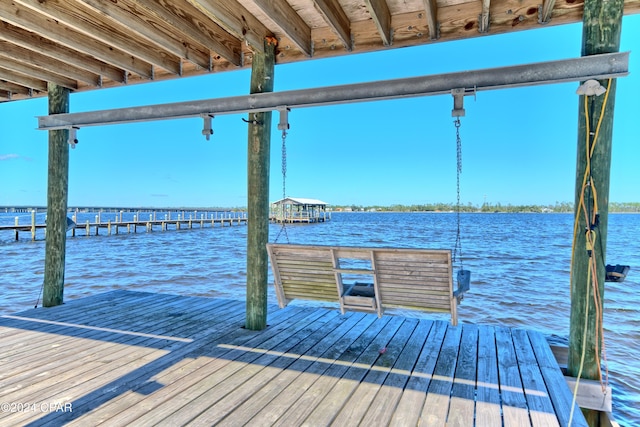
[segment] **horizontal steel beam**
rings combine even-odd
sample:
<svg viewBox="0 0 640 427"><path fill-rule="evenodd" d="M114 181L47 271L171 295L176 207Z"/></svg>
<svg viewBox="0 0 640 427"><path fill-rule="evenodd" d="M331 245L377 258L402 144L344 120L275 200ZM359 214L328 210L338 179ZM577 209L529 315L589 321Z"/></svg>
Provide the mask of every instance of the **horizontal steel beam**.
<svg viewBox="0 0 640 427"><path fill-rule="evenodd" d="M162 120L195 117L206 115L216 115L246 113L277 110L286 107L291 109L298 108L392 99L449 94L455 89L462 89L480 91L496 89L620 77L628 75L628 52L595 55L571 59L514 66L372 82L307 89L255 94L231 97L88 112L58 114L38 117L38 129L47 130Z"/></svg>

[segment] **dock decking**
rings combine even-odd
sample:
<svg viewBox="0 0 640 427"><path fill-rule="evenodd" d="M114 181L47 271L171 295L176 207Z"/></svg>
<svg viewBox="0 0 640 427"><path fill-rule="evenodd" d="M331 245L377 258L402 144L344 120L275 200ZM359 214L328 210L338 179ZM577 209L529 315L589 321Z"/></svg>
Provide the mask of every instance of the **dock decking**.
<svg viewBox="0 0 640 427"><path fill-rule="evenodd" d="M270 307L269 328L259 332L244 330L244 301L121 291L115 291L75 300L59 307L32 310L0 317L0 403L0 425L114 425L269 425L406 426L419 425L494 426L567 426L572 396L547 342L540 333L518 329L463 324L453 328L448 322L358 313L341 314L335 309L289 306L283 310ZM572 425L584 425L582 414L576 409Z"/></svg>

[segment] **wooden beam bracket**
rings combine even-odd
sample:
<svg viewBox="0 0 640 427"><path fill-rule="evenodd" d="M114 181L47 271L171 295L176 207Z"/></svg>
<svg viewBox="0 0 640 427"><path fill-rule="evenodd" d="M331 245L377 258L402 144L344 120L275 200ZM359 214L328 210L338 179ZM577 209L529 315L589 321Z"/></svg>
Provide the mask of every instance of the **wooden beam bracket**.
<svg viewBox="0 0 640 427"><path fill-rule="evenodd" d="M551 17L555 4L555 0L544 0L542 4L538 6L538 23L543 25L547 24L551 21Z"/></svg>
<svg viewBox="0 0 640 427"><path fill-rule="evenodd" d="M483 34L488 33L490 26L490 0L482 0L482 6L481 13L478 18L478 32Z"/></svg>
<svg viewBox="0 0 640 427"><path fill-rule="evenodd" d="M488 33L490 28L490 14L488 13L483 13L479 15L478 16L478 32L484 34Z"/></svg>

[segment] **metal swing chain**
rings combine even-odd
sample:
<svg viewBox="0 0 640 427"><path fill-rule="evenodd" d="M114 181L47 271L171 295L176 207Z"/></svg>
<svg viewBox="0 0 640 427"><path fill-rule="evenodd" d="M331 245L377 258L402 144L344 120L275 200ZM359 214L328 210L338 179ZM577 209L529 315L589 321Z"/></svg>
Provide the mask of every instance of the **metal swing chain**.
<svg viewBox="0 0 640 427"><path fill-rule="evenodd" d="M283 128L282 133L281 165L282 173L282 200L286 199L286 185L287 163L286 146L286 142L287 132ZM282 215L282 219L281 228L276 237L274 242L277 242L280 235L284 232L286 239L287 243L290 243L286 228L285 209L283 202L282 208L283 210Z"/></svg>
<svg viewBox="0 0 640 427"><path fill-rule="evenodd" d="M463 269L461 239L461 226L460 228L461 220L460 215L461 211L460 196L460 175L462 171L462 144L460 134L460 128L461 124L459 116L453 121L456 129L456 151L457 167L456 180L457 202L456 208L457 224L457 230L453 256L453 264L459 259L461 271Z"/></svg>

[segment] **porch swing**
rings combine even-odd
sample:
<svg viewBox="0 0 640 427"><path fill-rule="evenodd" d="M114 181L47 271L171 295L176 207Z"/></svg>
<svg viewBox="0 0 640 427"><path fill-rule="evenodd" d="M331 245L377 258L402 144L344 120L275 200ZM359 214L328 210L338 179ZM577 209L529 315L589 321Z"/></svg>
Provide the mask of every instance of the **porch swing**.
<svg viewBox="0 0 640 427"><path fill-rule="evenodd" d="M356 311L375 313L381 318L386 308L398 308L434 312L451 313L451 325L457 325L457 307L470 287L470 272L462 266L461 246L460 189L461 159L460 117L464 115L462 104L465 89L453 90L454 108L451 115L455 117L457 164L456 238L453 250L447 249L419 249L380 247L357 247L290 244L284 222L274 242L266 245L274 279L274 285L279 305L283 309L291 300L298 299L334 302L339 303L341 312ZM282 130L282 148L283 200L286 196L286 137L288 128L286 109L281 109L280 122L277 129ZM453 284L453 265L458 264L455 290ZM282 233L287 237L287 244L276 243Z"/></svg>

